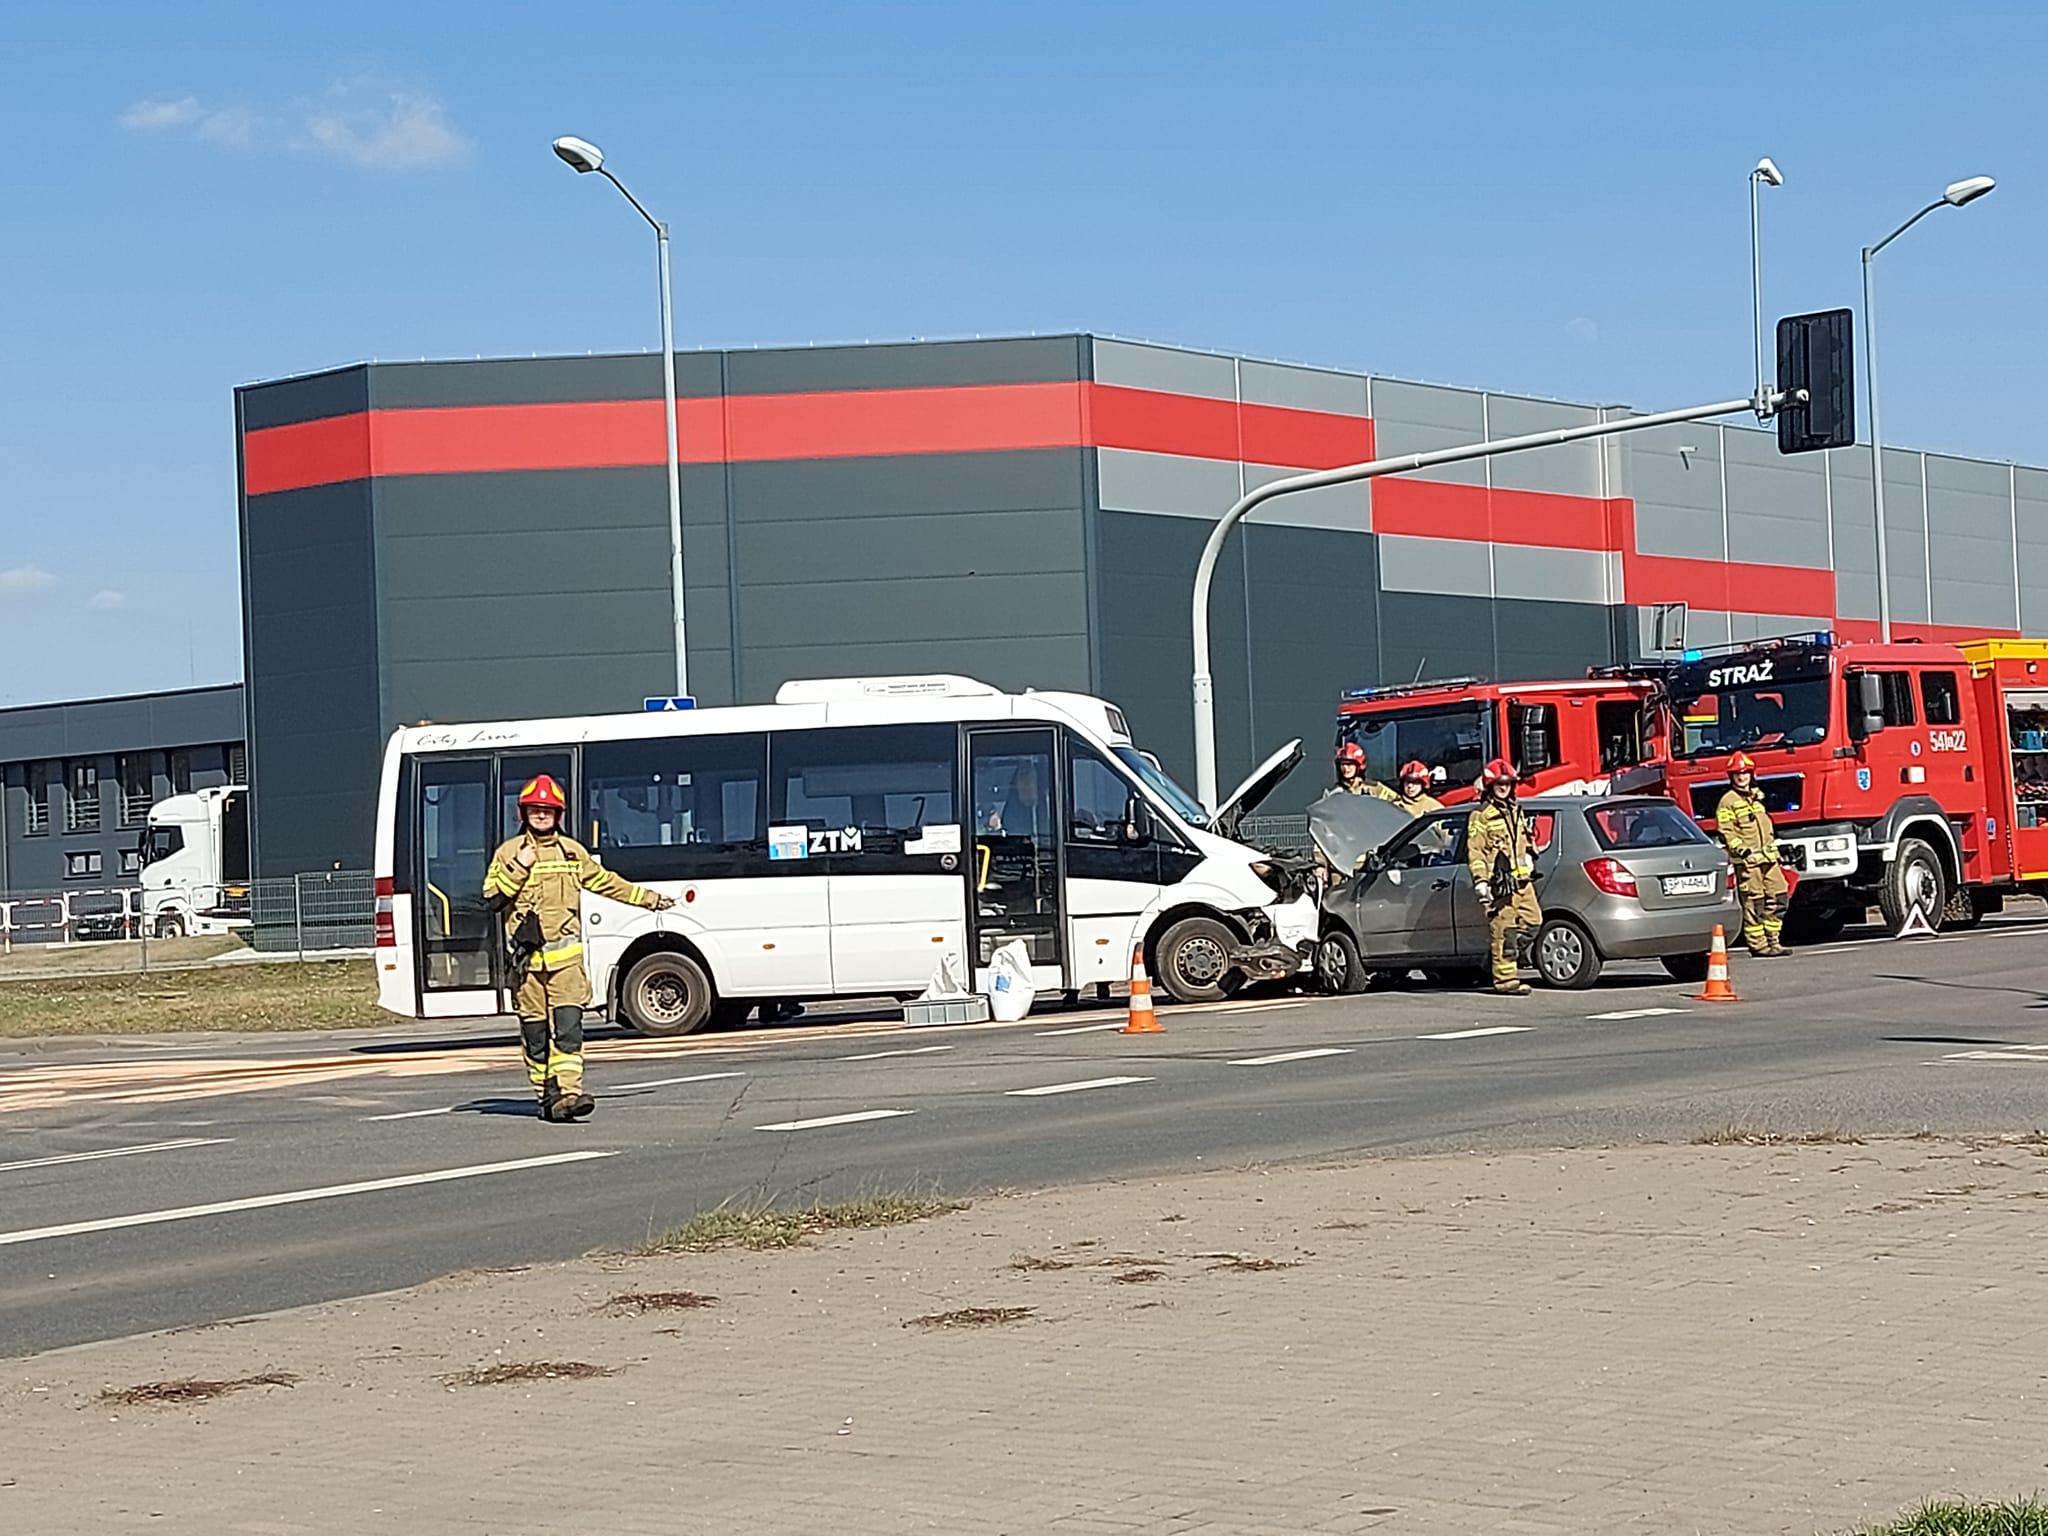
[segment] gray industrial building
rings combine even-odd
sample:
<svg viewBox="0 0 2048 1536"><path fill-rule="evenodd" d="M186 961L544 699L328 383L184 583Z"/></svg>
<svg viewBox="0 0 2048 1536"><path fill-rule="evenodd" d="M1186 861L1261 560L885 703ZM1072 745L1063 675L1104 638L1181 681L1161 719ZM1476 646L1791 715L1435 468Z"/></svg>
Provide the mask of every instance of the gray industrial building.
<svg viewBox="0 0 2048 1536"><path fill-rule="evenodd" d="M171 794L247 780L242 688L238 684L0 710L0 898L132 886L139 867L140 833L151 804ZM23 914L24 924L40 921L34 914Z"/></svg>
<svg viewBox="0 0 2048 1536"><path fill-rule="evenodd" d="M703 704L764 700L788 677L947 670L1005 685L1083 688L1123 704L1140 738L1183 775L1190 762L1188 601L1195 557L1210 523L1247 486L1300 469L1598 420L1622 411L1076 335L978 341L696 353L677 359L691 685ZM632 710L672 686L659 360L609 356L354 366L238 390L245 651L257 874L367 865L380 749L397 724ZM1813 627L1867 634L1875 614L1874 537L1867 451L1780 458L1769 432L1704 422L1281 499L1254 516L1224 562L1215 602L1215 659L1224 778L1288 735L1326 743L1341 689L1425 675L1555 676L1640 654L1651 607L1685 602L1694 645ZM2048 624L2048 471L1897 450L1885 458L1892 609L1900 634L2011 633ZM1280 799L1306 799L1308 771Z"/></svg>

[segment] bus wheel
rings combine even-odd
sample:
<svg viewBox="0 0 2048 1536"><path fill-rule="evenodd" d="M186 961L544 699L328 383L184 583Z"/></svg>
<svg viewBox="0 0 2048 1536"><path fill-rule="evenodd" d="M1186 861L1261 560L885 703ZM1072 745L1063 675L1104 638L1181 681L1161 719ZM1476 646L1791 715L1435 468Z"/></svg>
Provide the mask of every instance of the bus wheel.
<svg viewBox="0 0 2048 1536"><path fill-rule="evenodd" d="M652 1036L671 1036L691 1033L701 1028L711 1016L714 992L702 965L689 954L665 950L646 955L629 970L620 994L627 1021L640 1033Z"/></svg>
<svg viewBox="0 0 2048 1536"><path fill-rule="evenodd" d="M1945 873L1934 848L1920 838L1908 837L1899 840L1893 861L1886 870L1879 888L1879 905L1889 931L1896 934L1907 924L1910 908L1919 907L1931 925L1940 921L1949 901Z"/></svg>
<svg viewBox="0 0 2048 1536"><path fill-rule="evenodd" d="M1220 1001L1228 995L1229 955L1237 940L1222 922L1208 917L1188 917L1172 925L1160 938L1156 951L1156 967L1162 989L1176 1002L1186 1003Z"/></svg>

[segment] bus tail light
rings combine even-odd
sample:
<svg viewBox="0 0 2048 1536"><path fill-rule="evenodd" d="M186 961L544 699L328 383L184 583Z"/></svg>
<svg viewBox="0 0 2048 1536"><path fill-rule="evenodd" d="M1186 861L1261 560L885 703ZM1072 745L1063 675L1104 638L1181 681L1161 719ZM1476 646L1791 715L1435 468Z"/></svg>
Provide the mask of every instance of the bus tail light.
<svg viewBox="0 0 2048 1536"><path fill-rule="evenodd" d="M393 904L395 888L393 879L389 877L378 877L375 882L374 943L379 948L396 946L395 924Z"/></svg>
<svg viewBox="0 0 2048 1536"><path fill-rule="evenodd" d="M1585 861L1583 867L1586 874L1600 890L1610 895L1635 897L1639 894L1637 879L1624 863L1610 857L1603 857Z"/></svg>

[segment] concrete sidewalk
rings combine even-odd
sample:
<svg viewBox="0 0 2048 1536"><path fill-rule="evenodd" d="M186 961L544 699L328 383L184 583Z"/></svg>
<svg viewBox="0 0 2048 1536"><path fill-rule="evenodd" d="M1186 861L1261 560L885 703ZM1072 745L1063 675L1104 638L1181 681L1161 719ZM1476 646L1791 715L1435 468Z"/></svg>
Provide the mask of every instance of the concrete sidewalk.
<svg viewBox="0 0 2048 1536"><path fill-rule="evenodd" d="M1230 1171L995 1200L919 1226L833 1238L797 1251L606 1261L448 1279L413 1292L0 1363L0 1528L29 1532L1091 1532L1790 1532L1840 1531L1936 1493L2007 1496L2048 1486L2048 1139L1648 1148ZM172 1377L237 1378L275 1370L299 1379L193 1406L109 1407L99 1392ZM441 1374L523 1361L578 1361L617 1369L610 1378L451 1388ZM681 1289L716 1295L708 1309L630 1316L603 1306L614 1294ZM968 1307L1032 1309L1020 1320L964 1329L905 1326L912 1319Z"/></svg>

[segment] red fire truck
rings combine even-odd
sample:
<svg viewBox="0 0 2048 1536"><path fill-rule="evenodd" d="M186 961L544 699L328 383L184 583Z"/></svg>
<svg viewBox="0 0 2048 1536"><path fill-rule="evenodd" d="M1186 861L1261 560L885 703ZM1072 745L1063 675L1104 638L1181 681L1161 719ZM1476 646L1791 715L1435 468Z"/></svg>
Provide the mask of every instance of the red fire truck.
<svg viewBox="0 0 2048 1536"><path fill-rule="evenodd" d="M1533 792L1581 791L1595 793L1657 786L1667 735L1655 728L1662 688L1649 676L1614 674L1563 681L1492 683L1468 677L1348 691L1340 701L1336 741L1363 747L1372 777L1391 784L1401 763L1418 759L1437 768L1442 776L1432 792L1449 803L1470 798L1484 763L1500 755L1514 762Z"/></svg>
<svg viewBox="0 0 2048 1536"><path fill-rule="evenodd" d="M1821 632L1687 654L1665 673L1671 734L1665 792L1708 826L1727 784L1726 759L1737 749L1751 754L1789 866L1799 874L1790 918L1806 938L1829 936L1874 902L1896 932L1917 906L1932 922L1971 923L2002 906L2004 895L2048 881L2048 718L2048 641L1980 640L1957 645L1852 643Z"/></svg>
<svg viewBox="0 0 2048 1536"><path fill-rule="evenodd" d="M1985 639L1956 645L1854 643L1818 632L1695 652L1674 663L1607 670L1578 681L1495 684L1471 678L1348 692L1339 705L1338 739L1364 746L1373 775L1390 781L1399 763L1415 757L1445 769L1439 798L1466 799L1485 760L1507 754L1536 790L1662 790L1711 829L1733 751L1750 753L1795 881L1790 927L1806 943L1832 936L1875 903L1895 932L1917 906L1934 922L1972 924L2017 890L2048 896L2048 640Z"/></svg>

